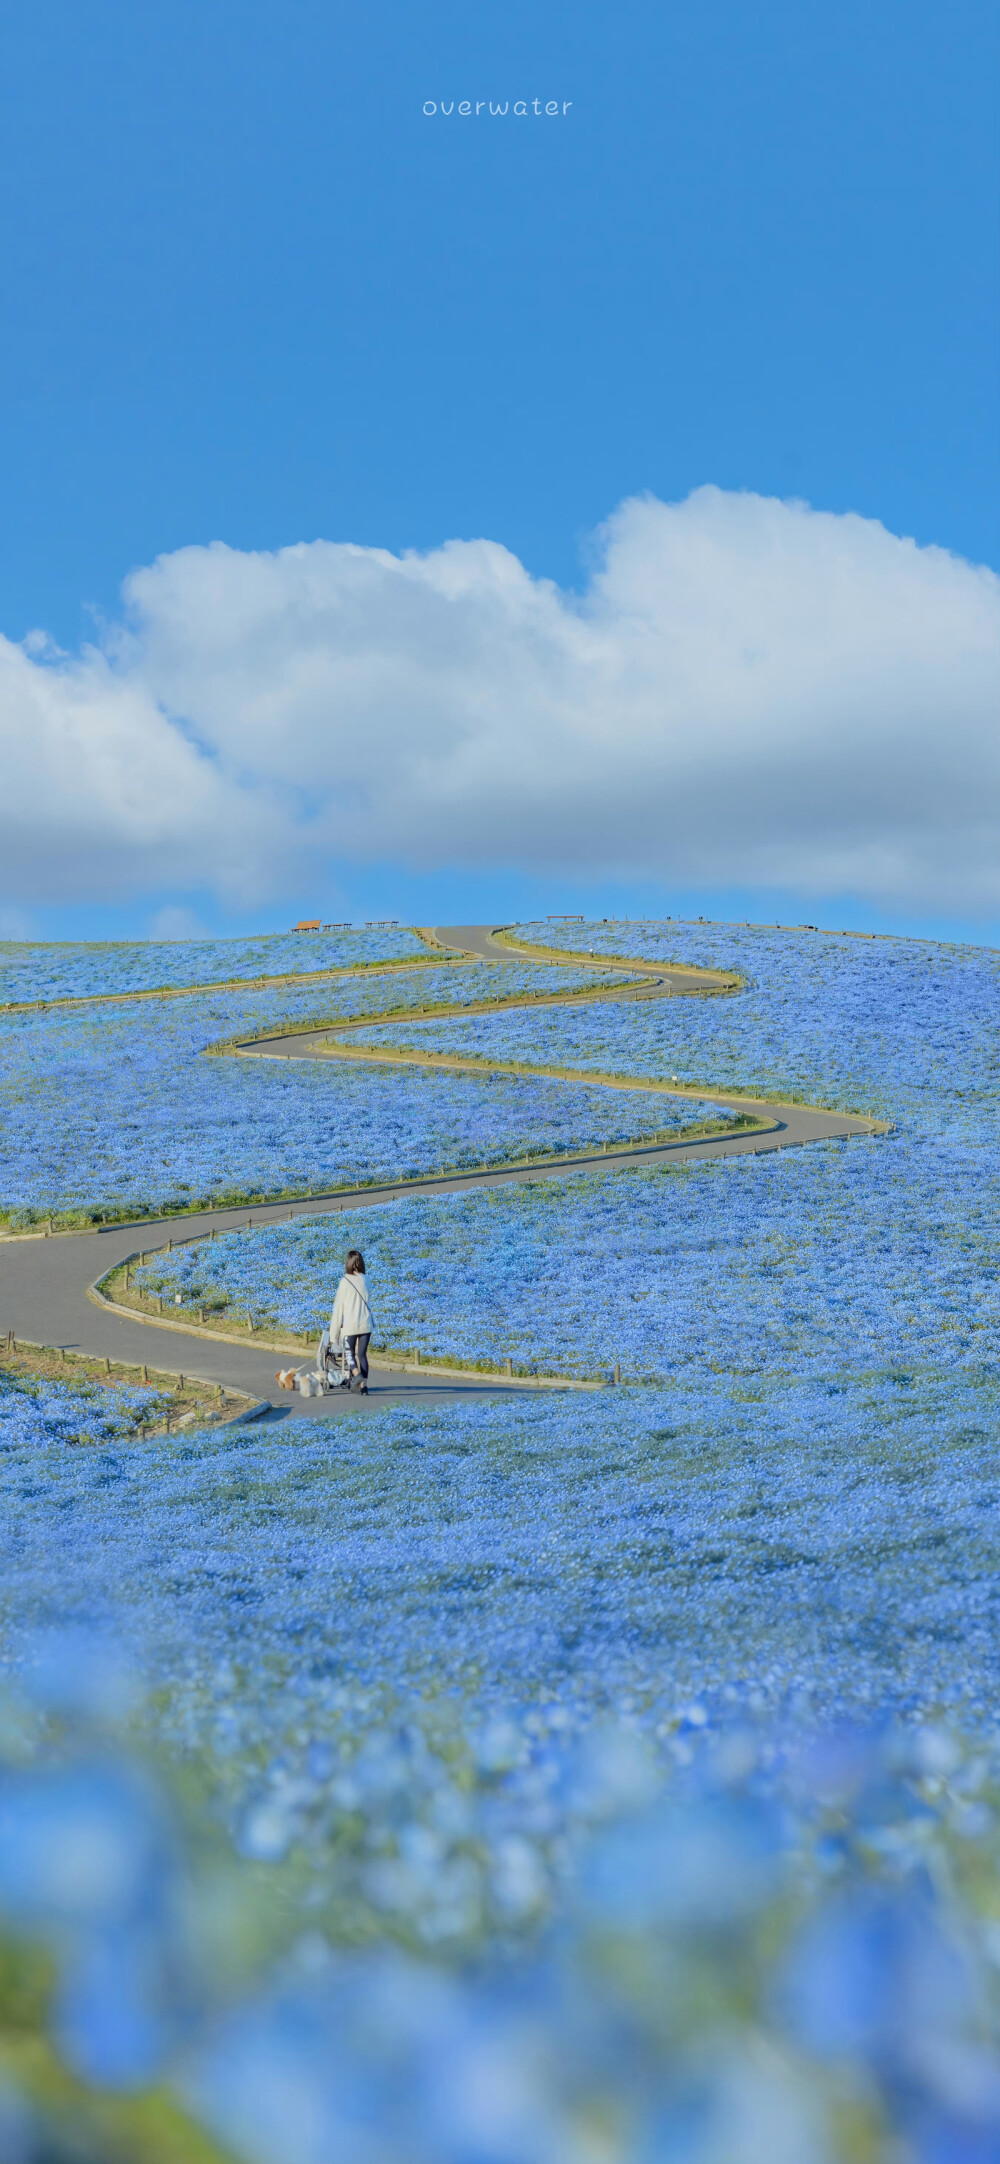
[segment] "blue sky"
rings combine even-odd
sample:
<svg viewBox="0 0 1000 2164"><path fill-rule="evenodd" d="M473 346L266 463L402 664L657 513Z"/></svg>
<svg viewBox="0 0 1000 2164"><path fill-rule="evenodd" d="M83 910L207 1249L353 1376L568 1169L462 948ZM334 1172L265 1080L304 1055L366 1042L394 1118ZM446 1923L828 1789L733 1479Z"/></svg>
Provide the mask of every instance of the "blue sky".
<svg viewBox="0 0 1000 2164"><path fill-rule="evenodd" d="M0 629L14 640L39 625L71 650L118 610L122 578L163 553L220 539L241 552L324 538L398 551L483 536L512 550L532 576L579 588L594 557L593 531L624 498L645 492L674 503L705 482L879 519L894 533L1000 567L995 236L997 15L991 5L781 0L576 4L320 6L306 0L34 0L8 29L3 95L3 250L7 327L0 358L6 505L0 561ZM559 866L414 867L398 851L311 879L370 908L557 905L567 886ZM31 923L115 929L145 921L158 896L83 892L30 909ZM458 116L459 99L559 100L558 116ZM725 901L741 914L813 915L742 879ZM188 878L191 907L213 923L255 913ZM627 875L574 873L574 896L630 899ZM677 901L680 889L642 874L634 899ZM710 876L685 892L711 907L728 891ZM840 913L886 915L887 906L846 895ZM455 114L425 116L423 102L455 99ZM284 922L284 891L257 913Z"/></svg>

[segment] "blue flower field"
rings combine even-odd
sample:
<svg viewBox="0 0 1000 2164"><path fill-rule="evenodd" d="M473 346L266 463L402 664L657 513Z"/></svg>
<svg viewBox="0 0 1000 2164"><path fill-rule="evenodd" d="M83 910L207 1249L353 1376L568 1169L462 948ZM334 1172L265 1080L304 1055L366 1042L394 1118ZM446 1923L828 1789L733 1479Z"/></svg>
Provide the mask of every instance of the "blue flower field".
<svg viewBox="0 0 1000 2164"><path fill-rule="evenodd" d="M605 1377L618 1359L631 1377L653 1380L726 1371L749 1377L855 1374L888 1363L908 1371L994 1361L1000 1315L996 1237L1000 1174L997 1158L954 1146L943 1158L922 1140L894 1137L823 1142L789 1156L743 1156L678 1166L637 1167L391 1204L228 1235L153 1257L136 1281L193 1307L223 1296L238 1310L301 1331L321 1328L348 1244L361 1246L379 1290L380 1341L386 1348L491 1364L511 1357L519 1371Z"/></svg>
<svg viewBox="0 0 1000 2164"><path fill-rule="evenodd" d="M670 1115L664 1100L635 1093L609 1101L605 1094L524 1079L396 1075L361 1066L203 1056L219 1043L404 1006L563 990L566 972L514 962L491 968L429 969L321 985L193 993L189 997L0 1017L0 1214L16 1227L50 1216L149 1215L202 1203L316 1192L364 1179L379 1181L619 1139L667 1125ZM570 972L570 984L591 984L592 972Z"/></svg>
<svg viewBox="0 0 1000 2164"><path fill-rule="evenodd" d="M439 1049L668 1079L850 1109L977 1141L996 1134L1000 955L990 950L888 938L869 939L735 926L645 927L634 924L577 928L576 950L604 935L605 951L634 953L637 959L739 970L745 987L737 996L602 1004L598 1017L573 1006L526 1017L514 1012L478 1022L406 1022L387 1032L358 1032L359 1041L398 1041ZM545 926L522 926L525 939L540 939Z"/></svg>
<svg viewBox="0 0 1000 2164"><path fill-rule="evenodd" d="M0 1005L22 1001L136 991L378 963L428 955L427 944L408 928L381 930L272 934L253 939L42 944L0 941Z"/></svg>
<svg viewBox="0 0 1000 2164"><path fill-rule="evenodd" d="M764 932L754 941L736 926L733 952L749 988L736 997L552 1008L441 1022L405 1023L356 1036L490 1054L635 1074L693 1080L711 1071L723 1084L863 1110L895 1121L891 1137L817 1143L790 1158L758 1157L570 1177L563 1183L409 1200L352 1216L350 1236L373 1259L386 1346L573 1375L604 1375L617 1357L630 1375L662 1380L698 1367L769 1376L826 1371L831 1378L888 1363L911 1369L996 1361L1000 1216L997 957L984 951ZM157 1260L162 1282L194 1299L212 1287L297 1330L320 1325L344 1230L323 1220L263 1229ZM700 929L680 955L672 927L657 958L722 966L729 951L718 927L707 940ZM609 928L606 951L625 952L632 926ZM706 1110L669 1097L689 1120Z"/></svg>
<svg viewBox="0 0 1000 2164"><path fill-rule="evenodd" d="M990 2164L1000 2152L1000 1540L996 956L981 950L740 927L558 927L584 965L605 953L737 968L738 995L387 1024L383 1039L627 1073L634 1091L502 1076L200 1057L209 1043L333 1012L331 986L108 1010L91 1036L69 1015L32 1017L10 1086L28 1211L45 1191L71 1197L69 1152L46 1169L43 1119L65 1141L73 1104L89 1194L104 1207L127 1189L176 1194L237 1173L271 1192L289 1171L330 1182L344 1130L365 1137L366 1164L426 1164L443 1148L501 1152L697 1117L724 1087L849 1106L894 1122L892 1134L699 1163L591 1171L296 1220L155 1257L145 1282L304 1331L324 1320L348 1241L364 1248L381 1343L398 1351L604 1383L620 1360L624 1386L357 1403L334 1422L287 1418L148 1439L136 1432L150 1393L23 1384L0 1366L3 1701L0 1705L0 2035L31 2032L0 2130L18 2164L60 2158L43 2053L100 2101L125 2164L198 2156L213 2164L920 2164ZM644 1094L643 1080L676 1073L706 1093L699 1101Z"/></svg>
<svg viewBox="0 0 1000 2164"><path fill-rule="evenodd" d="M724 1723L733 1707L835 1720L893 1710L990 1730L1000 1682L995 1382L959 1374L907 1378L885 1367L831 1385L824 1375L751 1385L723 1373L615 1393L529 1395L383 1412L368 1420L213 1430L143 1443L128 1434L139 1408L113 1393L102 1426L92 1399L8 1393L3 1403L3 1634L10 1658L53 1627L119 1628L156 1686L158 1733L220 1764L238 1811L271 1754L296 1750L297 1735L335 1732L344 1690L399 1720L446 1700L462 1723L559 1697L589 1719L625 1707L653 1735L696 1698L707 1721ZM81 1423L99 1447L66 1452Z"/></svg>
<svg viewBox="0 0 1000 2164"><path fill-rule="evenodd" d="M381 1414L361 1425L191 1436L180 1448L113 1440L67 1453L52 1404L0 1400L8 1699L0 1744L0 1928L56 1953L55 2041L69 2069L112 2099L154 2082L235 2155L266 2164L366 2164L374 2137L405 2164L588 2156L587 2125L613 2126L612 2159L713 2158L734 2110L795 2159L892 2158L905 2134L917 2159L990 2155L1000 1759L995 1727L997 1524L994 1436L982 1426L983 1395L960 1380L914 1406L889 1375L837 1394L801 1383L763 1403L731 1385ZM68 1912L59 1858L83 1840L108 1860ZM124 1640L146 1669L145 1706L103 1646ZM505 2101L500 2121L481 2094L484 2062Z"/></svg>

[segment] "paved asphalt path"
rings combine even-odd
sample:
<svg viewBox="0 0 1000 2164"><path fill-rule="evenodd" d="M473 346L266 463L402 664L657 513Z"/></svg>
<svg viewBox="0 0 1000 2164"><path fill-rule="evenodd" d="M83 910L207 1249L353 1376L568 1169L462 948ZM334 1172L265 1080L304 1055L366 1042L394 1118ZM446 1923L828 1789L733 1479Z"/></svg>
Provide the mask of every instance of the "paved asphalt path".
<svg viewBox="0 0 1000 2164"><path fill-rule="evenodd" d="M81 1234L0 1237L0 1331L26 1340L219 1383L272 1404L275 1418L340 1418L386 1403L450 1403L511 1392L502 1382L441 1378L379 1367L373 1359L369 1399L341 1393L309 1401L278 1390L274 1371L290 1357L255 1345L224 1342L105 1312L87 1295L91 1286L127 1256L212 1230L232 1230L307 1215L354 1211L402 1194L462 1192L471 1188L564 1176L576 1166L590 1170L634 1162L665 1163L717 1155L753 1154L829 1137L873 1133L870 1120L794 1106L760 1105L777 1122L774 1133L611 1151L604 1157L561 1158L557 1165L526 1170L498 1168L470 1175L437 1178L394 1188L381 1187L300 1202L215 1211ZM509 959L512 949L495 944L488 926L435 927L440 942L491 960ZM657 970L659 996L673 996L691 983ZM744 1102L712 1089L712 1102L737 1108Z"/></svg>
<svg viewBox="0 0 1000 2164"><path fill-rule="evenodd" d="M718 976L712 972L678 968L653 962L620 960L597 954L577 953L566 950L567 966L586 968L592 961L594 968L620 968L626 973L639 969L657 978L656 991L660 996L691 992L693 984L700 978L707 989L714 990L718 983ZM443 947L458 948L487 961L509 962L519 956L528 961L539 961L539 953L497 939L494 932L487 926L452 926L430 928Z"/></svg>

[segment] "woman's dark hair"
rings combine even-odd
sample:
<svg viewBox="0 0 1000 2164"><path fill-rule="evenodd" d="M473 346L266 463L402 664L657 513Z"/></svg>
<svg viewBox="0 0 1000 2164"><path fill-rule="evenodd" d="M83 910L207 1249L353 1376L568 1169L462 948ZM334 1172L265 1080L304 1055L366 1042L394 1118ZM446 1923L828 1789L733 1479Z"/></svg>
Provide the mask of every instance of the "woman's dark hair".
<svg viewBox="0 0 1000 2164"><path fill-rule="evenodd" d="M347 1254L345 1266L345 1274L365 1274L365 1265L363 1256L359 1250L352 1248Z"/></svg>

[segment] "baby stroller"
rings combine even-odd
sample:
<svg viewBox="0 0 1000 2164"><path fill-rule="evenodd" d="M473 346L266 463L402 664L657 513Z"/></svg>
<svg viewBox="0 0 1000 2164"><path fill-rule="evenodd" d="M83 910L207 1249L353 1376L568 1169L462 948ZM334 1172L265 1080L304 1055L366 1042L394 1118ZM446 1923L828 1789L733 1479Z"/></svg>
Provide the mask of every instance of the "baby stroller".
<svg viewBox="0 0 1000 2164"><path fill-rule="evenodd" d="M322 1333L317 1360L317 1370L325 1376L327 1389L349 1388L354 1377L358 1371L345 1337L337 1347L331 1343L328 1325Z"/></svg>
<svg viewBox="0 0 1000 2164"><path fill-rule="evenodd" d="M310 1370L303 1367L280 1370L275 1377L281 1387L298 1392L307 1397L324 1395L338 1387L349 1387L355 1370L346 1342L342 1348L331 1346L329 1327L322 1332L314 1366Z"/></svg>

